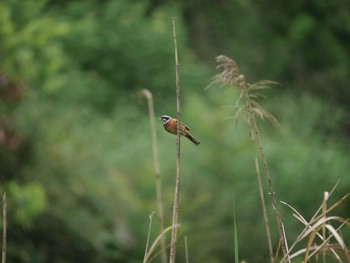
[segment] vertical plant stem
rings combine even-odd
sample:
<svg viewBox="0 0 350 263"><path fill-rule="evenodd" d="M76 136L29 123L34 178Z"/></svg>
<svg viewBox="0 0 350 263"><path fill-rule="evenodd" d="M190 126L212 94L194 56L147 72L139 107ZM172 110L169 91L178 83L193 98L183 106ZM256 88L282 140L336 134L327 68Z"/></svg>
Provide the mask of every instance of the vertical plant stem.
<svg viewBox="0 0 350 263"><path fill-rule="evenodd" d="M164 229L163 233L159 234L158 236L153 242L149 249L148 248L147 255L145 257L144 262L151 262L152 260L151 256L157 247L160 241L162 235L166 235L165 234L173 229L173 227L179 227L179 225L172 226L172 225Z"/></svg>
<svg viewBox="0 0 350 263"><path fill-rule="evenodd" d="M2 263L6 263L6 257L7 239L7 200L6 191L3 195L3 235L2 252Z"/></svg>
<svg viewBox="0 0 350 263"><path fill-rule="evenodd" d="M265 173L268 181L268 185L270 190L270 194L272 201L276 219L280 238L282 246L283 255L287 254L286 242L285 242L283 226L282 219L277 206L275 195L273 188L272 182L268 166L265 156L264 151L259 132L256 122L255 117L253 113L246 82L242 80L241 88L243 88L249 115L249 122L250 128L254 130L253 131L257 140L261 157L262 160L265 168Z"/></svg>
<svg viewBox="0 0 350 263"><path fill-rule="evenodd" d="M187 236L184 237L185 247L185 251L186 261L184 262L189 263L189 256L188 249Z"/></svg>
<svg viewBox="0 0 350 263"><path fill-rule="evenodd" d="M149 225L147 239L145 251L143 263L146 263L148 251L150 237L152 225L152 221L154 212L152 212L149 216Z"/></svg>
<svg viewBox="0 0 350 263"><path fill-rule="evenodd" d="M151 133L152 141L152 145L153 159L155 175L156 190L157 208L158 212L157 214L160 226L161 239L160 243L161 247L161 255L162 263L167 263L166 242L166 238L164 234L163 235L164 229L164 216L162 198L162 191L160 171L160 166L158 149L157 138L155 123L155 119L153 99L152 93L146 89L140 90L140 94L146 97L148 104L150 124Z"/></svg>
<svg viewBox="0 0 350 263"><path fill-rule="evenodd" d="M177 121L178 119L177 126L177 144L176 142L177 147L176 170L176 179L174 199L173 213L172 232L170 248L170 263L175 263L176 253L177 233L177 229L176 225L178 224L179 203L180 189L180 139L181 141L180 134L180 90L179 71L179 67L177 47L176 32L175 18L173 18L173 37L174 41L175 61L176 85L176 89Z"/></svg>
<svg viewBox="0 0 350 263"><path fill-rule="evenodd" d="M276 219L278 227L279 237L280 235L281 244L283 255L287 255L287 250L284 232L284 229L282 219L278 209L274 191L270 174L267 162L265 156L261 140L257 126L255 120L254 116L254 120L253 120L255 132L259 145L260 152L262 160L265 168L265 172L268 180L268 184L270 189L270 194L272 201Z"/></svg>
<svg viewBox="0 0 350 263"><path fill-rule="evenodd" d="M238 239L237 224L236 220L235 205L235 200L233 200L233 220L234 226L233 224L234 230L234 261L235 263L239 263L239 250Z"/></svg>
<svg viewBox="0 0 350 263"><path fill-rule="evenodd" d="M327 215L326 210L327 212L327 202L329 195L329 193L328 192L324 192L323 198L322 211L322 217L325 219ZM322 225L322 235L323 241L326 240L326 225L324 222ZM326 251L323 251L322 255L323 257L323 262L326 262L325 257L326 259Z"/></svg>
<svg viewBox="0 0 350 263"><path fill-rule="evenodd" d="M273 251L271 235L268 218L266 206L265 201L263 187L260 172L259 166L258 159L256 156L255 158L256 172L257 174L259 187L260 197L263 212L265 227L267 236L270 259L272 263L274 262Z"/></svg>

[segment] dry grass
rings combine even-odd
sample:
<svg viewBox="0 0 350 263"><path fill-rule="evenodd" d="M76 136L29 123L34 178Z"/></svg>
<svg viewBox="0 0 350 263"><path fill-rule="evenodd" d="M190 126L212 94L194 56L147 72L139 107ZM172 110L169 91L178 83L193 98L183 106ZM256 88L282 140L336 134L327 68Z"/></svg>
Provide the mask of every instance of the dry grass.
<svg viewBox="0 0 350 263"><path fill-rule="evenodd" d="M281 262L286 262L288 257L292 259L299 257L303 255L303 262L308 262L312 257L318 262L320 256L326 263L326 255L331 256L339 262L343 262L342 258L346 258L346 262L350 262L350 253L340 232L341 229L346 225L350 226L349 220L338 216L333 216L329 215L334 209L350 196L350 192L334 204L329 209L327 204L330 194L325 192L322 204L309 221L308 221L294 208L290 205L284 202L281 202L290 208L293 212L294 217L305 226L291 246L288 249L288 253L282 258ZM306 244L304 248L295 251L296 246L306 240ZM334 188L331 193L333 192Z"/></svg>
<svg viewBox="0 0 350 263"><path fill-rule="evenodd" d="M166 235L166 233L173 229L174 227L177 228L180 226L178 225L173 225L164 229L164 231L158 235L151 245L149 249L146 251L143 262L145 263L150 262L154 259L153 258L157 256L159 254L155 253L154 253L156 249L159 245L160 241L161 241L162 237Z"/></svg>

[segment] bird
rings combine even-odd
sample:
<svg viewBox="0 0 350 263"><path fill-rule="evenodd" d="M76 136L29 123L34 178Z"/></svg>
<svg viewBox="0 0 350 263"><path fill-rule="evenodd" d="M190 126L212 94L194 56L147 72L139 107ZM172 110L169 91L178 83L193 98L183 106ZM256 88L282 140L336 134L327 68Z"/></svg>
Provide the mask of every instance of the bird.
<svg viewBox="0 0 350 263"><path fill-rule="evenodd" d="M177 126L178 120L167 115L162 115L159 119L162 121L164 128L166 131L172 134L177 135ZM186 126L186 125L181 122L180 123L180 133L183 137L184 136L194 143L196 146L200 144L200 141L191 135L189 131L191 130Z"/></svg>

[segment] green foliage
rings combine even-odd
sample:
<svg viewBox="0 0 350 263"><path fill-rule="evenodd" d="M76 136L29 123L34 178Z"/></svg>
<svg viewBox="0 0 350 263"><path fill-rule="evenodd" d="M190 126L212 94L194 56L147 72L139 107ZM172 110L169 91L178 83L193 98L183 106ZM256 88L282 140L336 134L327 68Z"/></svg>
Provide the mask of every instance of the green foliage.
<svg viewBox="0 0 350 263"><path fill-rule="evenodd" d="M23 3L20 1L10 1L0 4L2 11L2 21L0 25L0 35L3 40L0 45L0 49L2 56L1 70L11 79L15 78L32 84L34 89L42 89L47 92L57 89L63 81L58 74L55 79L50 76L58 73L63 67L63 54L56 39L63 36L67 33L68 27L63 23L59 23L48 17L38 16L35 20L28 17L30 15L34 16L43 9L43 5L38 5L41 1L26 1L26 5L30 5L30 8L25 9L30 12L17 12L25 7L18 8L17 4Z"/></svg>
<svg viewBox="0 0 350 263"><path fill-rule="evenodd" d="M23 227L28 227L33 224L35 219L47 209L47 202L44 189L43 190L42 186L35 183L31 183L22 187L15 182L11 182L8 186L8 194L11 200L10 205L13 209L13 215L15 222Z"/></svg>
<svg viewBox="0 0 350 263"><path fill-rule="evenodd" d="M173 54L171 32L168 27L171 16L177 14L176 10L166 9L158 10L149 17L145 17L145 2L136 2L132 4L128 1L109 1L102 5L96 5L92 2L74 3L64 10L64 15L72 19L75 25L70 35L65 42L65 47L75 68L83 73L82 77L89 82L76 84L86 86L84 94L77 94L80 100L90 100L98 111L110 112L116 102L125 101L124 91L135 92L141 88L149 88L159 97L169 98L169 80L173 79ZM183 39L183 33L180 26L179 37ZM183 49L184 45L180 41L179 48ZM191 62L188 58L182 62Z"/></svg>
<svg viewBox="0 0 350 263"><path fill-rule="evenodd" d="M234 58L241 65L243 61L242 69L252 80L264 78L276 80L283 84L282 88L292 88L299 92L308 91L334 103L341 103L349 112L348 102L350 95L348 84L350 80L348 72L350 60L349 43L350 21L349 14L350 6L349 1L338 2L330 1L322 3L316 0L305 1L301 0L286 3L278 0L248 1L236 1L222 0L218 3L183 0L182 4L184 17L193 40L190 44L201 58L213 63L213 58L223 53Z"/></svg>
<svg viewBox="0 0 350 263"><path fill-rule="evenodd" d="M343 29L322 12L326 28L319 25L320 20L307 12L294 15L291 21L287 15L277 15L282 10L253 4L246 1L238 1L234 9L224 1L215 7L201 2L205 19L198 17L201 12L192 12L197 2L155 4L151 1L25 1L6 0L0 2L0 157L1 191L8 191L8 262L139 262L143 255L150 212L156 209L154 180L148 119L145 105L137 103L136 91L145 87L153 91L157 116L164 114L175 115L175 76L171 19L176 15L181 72L182 118L202 144L196 148L184 139L182 143L182 181L180 211L181 232L188 237L191 262L234 262L234 237L231 230L235 220L232 215L232 192L236 196L235 207L241 258L251 262L262 262L268 257L260 209L252 151L245 125L240 123L235 127L232 115L239 94L233 90L203 90L211 82L212 70L196 58L198 54L212 58L222 52L234 54L248 75L287 81L301 66L306 76L315 76L303 86L312 91L317 80L326 88L332 79L337 89L321 89L324 94L336 94L348 80L345 73L348 63L344 44L338 36ZM263 105L281 122L281 128L276 130L262 124L264 145L279 199L295 205L306 216L317 207L322 191L331 189L338 179L342 180L333 198L341 197L349 185L345 119L348 112L306 93L295 95L278 88ZM171 224L171 217L175 168L175 137L164 132L160 122L157 128L160 150L166 227ZM308 48L307 41L320 33L327 48L325 60L317 56L317 50ZM295 235L297 226L289 210L283 210L283 220L291 237ZM309 50L299 64L289 58L301 50ZM337 21L346 21L339 8L317 5L317 10L331 9L340 11ZM274 37L266 33L265 28L285 32ZM182 241L179 240L178 261L183 261ZM212 22L212 30L198 30L199 26ZM338 212L348 217L348 204ZM266 17L266 23L261 23L267 11L276 15ZM293 5L289 12L295 13L300 4ZM300 185L315 191L302 191ZM156 224L152 236L158 236ZM346 100L346 91L340 100ZM329 27L339 30L335 34ZM210 48L214 43L218 49Z"/></svg>

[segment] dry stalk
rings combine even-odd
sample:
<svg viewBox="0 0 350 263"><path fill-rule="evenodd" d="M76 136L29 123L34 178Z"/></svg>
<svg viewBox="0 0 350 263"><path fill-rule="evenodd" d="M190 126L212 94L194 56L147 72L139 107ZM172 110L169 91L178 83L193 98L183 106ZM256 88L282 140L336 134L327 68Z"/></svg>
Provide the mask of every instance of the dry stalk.
<svg viewBox="0 0 350 263"><path fill-rule="evenodd" d="M7 240L7 198L6 191L3 195L3 234L2 251L2 263L6 263L6 258Z"/></svg>
<svg viewBox="0 0 350 263"><path fill-rule="evenodd" d="M329 195L329 193L328 192L324 192L323 200L322 211L322 215L324 219L326 218L327 202ZM324 224L326 223L322 224L322 239L325 240L326 238L326 224ZM326 251L325 250L322 254L323 260L324 263L325 261L326 255Z"/></svg>
<svg viewBox="0 0 350 263"><path fill-rule="evenodd" d="M180 89L179 70L178 53L177 48L176 29L175 18L173 18L173 36L174 44L175 58L176 90L176 94L177 116L177 139L176 143L177 147L176 164L176 180L174 197L173 214L171 243L170 246L170 263L175 263L176 254L177 234L177 227L175 227L178 223L179 206L180 188L180 153L181 155L180 146L181 139L180 134L180 112L181 114L180 107Z"/></svg>
<svg viewBox="0 0 350 263"><path fill-rule="evenodd" d="M146 260L146 258L148 251L150 236L151 233L152 223L154 211L149 215L149 225L147 239L145 251L143 263L144 263L148 262Z"/></svg>
<svg viewBox="0 0 350 263"><path fill-rule="evenodd" d="M157 208L158 212L157 214L159 222L160 228L160 233L163 233L164 227L164 216L162 198L162 188L161 183L160 166L158 148L156 129L155 122L155 117L153 99L152 93L148 89L144 89L139 92L140 96L145 96L147 100L149 113L150 125L152 141L152 145L153 159L155 175L156 192ZM161 238L161 255L162 263L167 263L166 242L166 237L163 235Z"/></svg>
<svg viewBox="0 0 350 263"><path fill-rule="evenodd" d="M274 262L273 253L272 241L271 234L268 217L266 209L263 187L261 179L260 171L259 166L258 159L256 156L255 159L256 171L258 180L260 196L261 203L263 211L264 220L267 237L268 243L269 253L271 262Z"/></svg>

